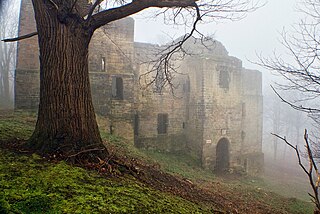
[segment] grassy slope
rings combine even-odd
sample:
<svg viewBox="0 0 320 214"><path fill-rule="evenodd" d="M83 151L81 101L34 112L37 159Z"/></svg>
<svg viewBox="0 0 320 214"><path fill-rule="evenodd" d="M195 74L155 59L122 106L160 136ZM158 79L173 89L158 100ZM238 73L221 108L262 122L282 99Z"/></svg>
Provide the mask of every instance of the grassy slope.
<svg viewBox="0 0 320 214"><path fill-rule="evenodd" d="M153 190L131 179L126 178L108 179L102 177L95 172L89 172L77 167L71 167L63 162L56 164L43 162L37 155L25 156L14 154L1 149L0 154L0 190L0 214L4 209L25 213L127 213L133 213L139 211L139 213L210 213L209 207L197 205L183 199ZM138 150L131 144L125 143L119 138L107 134L102 131L103 138L107 140L111 153L120 153L153 162L169 173L176 174L198 183L202 183L205 188L231 195L236 201L240 197L246 204L254 201L258 203L266 203L282 212L297 213L312 213L312 207L308 204L295 199L286 199L275 194L267 192L249 182L238 181L226 182L220 178L216 178L212 173L201 169L199 161L195 158L180 154L163 154L158 152ZM25 140L32 132L34 121L34 114L20 113L7 114L0 117L0 140L7 140L13 137Z"/></svg>
<svg viewBox="0 0 320 214"><path fill-rule="evenodd" d="M205 212L210 210L203 210L198 206L180 198L172 196L147 188L140 184L128 179L106 179L93 172L89 172L81 168L70 166L63 162L57 164L47 163L43 162L37 155L29 156L18 156L9 152L1 151L0 182L0 189L2 189L2 193L0 193L0 209L26 213L131 213L138 210L143 213L185 213L190 211L194 213Z"/></svg>
<svg viewBox="0 0 320 214"><path fill-rule="evenodd" d="M211 191L215 191L223 194L234 201L241 199L243 204L252 202L266 204L277 209L279 212L299 213L303 214L308 213L313 213L313 207L311 203L299 200L293 197L287 198L273 192L270 192L271 188L281 186L278 183L271 186L270 182L260 178L244 177L231 176L231 178L226 178L216 177L214 174L199 167L201 165L196 160L192 161L192 158L185 155L165 154L152 151L146 151L145 153L151 158L159 163L165 171L180 175L198 183L203 183L202 187L211 189ZM287 196L290 189L286 189ZM292 186L292 192L296 186Z"/></svg>
<svg viewBox="0 0 320 214"><path fill-rule="evenodd" d="M15 154L1 148L0 153L0 213L12 212L23 213L132 213L137 211L144 213L185 213L190 212L195 213L210 212L209 208L201 207L179 197L173 196L145 187L144 185L127 178L107 179L92 171L87 171L81 168L70 166L63 162L57 164L45 162L37 155L28 156ZM31 135L34 123L34 114L20 113L16 114L11 113L0 119L0 140L21 139L26 139ZM119 141L114 136L105 136L115 143L119 145Z"/></svg>

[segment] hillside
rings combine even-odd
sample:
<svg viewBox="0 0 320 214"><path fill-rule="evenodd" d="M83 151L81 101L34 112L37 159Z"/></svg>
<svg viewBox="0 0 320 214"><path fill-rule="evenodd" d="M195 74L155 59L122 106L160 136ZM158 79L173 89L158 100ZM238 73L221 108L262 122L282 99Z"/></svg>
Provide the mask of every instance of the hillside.
<svg viewBox="0 0 320 214"><path fill-rule="evenodd" d="M1 142L0 157L0 213L312 213L312 204L293 198L286 198L268 191L263 188L261 179L233 175L223 176L218 176L209 171L203 170L200 166L200 161L189 155L181 153L177 154L162 153L157 151L140 150L119 137L107 134L102 130L106 130L103 119L99 117L100 131L110 153L110 158L99 165L86 164L81 167L69 165L65 161L50 157L43 158L29 151L20 148L32 132L35 121L35 114L24 112L10 112L6 111L0 113L0 138Z"/></svg>

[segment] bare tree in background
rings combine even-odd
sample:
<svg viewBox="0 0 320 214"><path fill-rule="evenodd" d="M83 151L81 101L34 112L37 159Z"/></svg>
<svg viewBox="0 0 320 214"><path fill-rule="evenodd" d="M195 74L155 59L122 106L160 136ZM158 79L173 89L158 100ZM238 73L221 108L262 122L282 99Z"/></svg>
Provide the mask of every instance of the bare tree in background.
<svg viewBox="0 0 320 214"><path fill-rule="evenodd" d="M309 195L312 199L312 201L315 205L315 209L314 213L316 214L320 214L320 204L319 195L320 175L318 169L318 167L314 159L314 155L313 154L310 139L307 130L305 130L304 138L306 151L307 151L307 160L308 162L307 167L303 162L302 157L299 150L298 146L295 146L292 144L284 137L274 134L273 135L282 140L290 147L296 152L296 157L297 155L299 165L303 170L308 177L309 181L310 184L312 188L313 194L309 193Z"/></svg>
<svg viewBox="0 0 320 214"><path fill-rule="evenodd" d="M265 113L264 115L265 123L264 128L268 130L270 134L270 132L277 133L281 133L282 125L281 127L281 122L282 106L280 105L280 101L276 99L274 99L274 94L268 93L264 95L264 109ZM273 160L276 160L278 155L278 138L272 138L273 149L272 154L273 152Z"/></svg>
<svg viewBox="0 0 320 214"><path fill-rule="evenodd" d="M169 48L159 60L157 67L165 70L165 74L170 77L170 59L179 48L184 41L197 31L196 26L201 22L208 22L220 19L230 19L241 18L246 13L254 9L256 5L250 0L121 0L108 0L107 7L104 0L32 0L37 28L37 32L33 32L20 38L10 39L4 41L13 41L37 35L39 43L40 55L40 101L37 121L34 133L29 141L29 145L41 153L53 155L62 154L73 160L89 159L94 161L105 158L109 155L102 142L99 132L93 107L89 81L88 64L88 47L92 36L95 30L109 23L129 16L149 8L159 8L158 15L164 15L172 24L184 24L190 26L190 33L186 35L182 41L177 43L177 47Z"/></svg>
<svg viewBox="0 0 320 214"><path fill-rule="evenodd" d="M13 108L13 91L12 86L13 76L13 72L16 56L15 58L16 50L16 44L12 43L5 43L1 42L0 45L0 108ZM18 22L17 24L17 19L14 13L18 8L16 4L12 3L12 1L0 1L0 17L1 15L0 24L0 38L11 37L15 36L17 32Z"/></svg>
<svg viewBox="0 0 320 214"><path fill-rule="evenodd" d="M275 133L286 136L288 140L289 139L301 144L303 131L307 124L309 128L309 125L307 115L302 112L294 110L289 106L283 103L272 90L269 90L264 93L264 131L266 134L266 139L265 139L268 144L268 148L273 148L269 151L273 156L273 160L286 159L288 154L287 146L279 144L279 139L269 134L271 133ZM296 93L290 91L286 91L286 97L297 97ZM272 143L272 145L269 144Z"/></svg>
<svg viewBox="0 0 320 214"><path fill-rule="evenodd" d="M301 20L298 25L294 27L294 32L290 33L284 31L282 34L282 43L289 53L289 59L284 59L279 56L275 55L271 58L266 58L260 57L260 61L258 64L268 69L276 72L285 78L286 82L277 84L277 88L281 91L295 91L303 95L298 98L289 99L281 95L280 92L273 88L275 92L282 101L297 110L308 113L317 123L320 123L320 110L317 106L320 93L320 35L320 0L304 0L302 4L303 8L300 8L301 12L305 15L305 18Z"/></svg>
<svg viewBox="0 0 320 214"><path fill-rule="evenodd" d="M305 0L302 1L300 10L305 17L294 27L294 32L290 33L284 31L282 34L282 42L289 54L289 59L284 59L276 55L271 58L266 58L260 57L260 65L268 69L276 72L282 76L287 80L285 83L277 84L277 88L271 87L282 102L287 104L298 111L307 113L319 126L320 122L320 110L319 106L320 86L320 0ZM318 191L320 179L317 164L315 158L319 156L318 152L320 147L319 142L315 135L314 140L310 138L305 130L304 140L306 151L306 155L309 165L307 168L303 163L298 146L299 139L296 139L295 146L285 137L281 137L278 133L273 133L277 138L281 139L289 146L295 150L300 166L308 176L309 182L313 190L313 194L309 194L316 206L315 213L320 213L319 193ZM295 92L303 96L293 97L289 97L284 93L288 91Z"/></svg>

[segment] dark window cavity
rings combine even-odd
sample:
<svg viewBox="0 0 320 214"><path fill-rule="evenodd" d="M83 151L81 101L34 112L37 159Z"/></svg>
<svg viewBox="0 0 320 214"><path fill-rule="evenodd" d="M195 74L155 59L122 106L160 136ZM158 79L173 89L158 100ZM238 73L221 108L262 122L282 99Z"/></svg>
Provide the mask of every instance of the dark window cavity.
<svg viewBox="0 0 320 214"><path fill-rule="evenodd" d="M112 97L116 99L123 100L123 79L120 77L112 77Z"/></svg>
<svg viewBox="0 0 320 214"><path fill-rule="evenodd" d="M168 114L158 114L158 134L165 134L167 133L168 121Z"/></svg>
<svg viewBox="0 0 320 214"><path fill-rule="evenodd" d="M220 70L219 77L219 84L220 88L227 89L229 89L230 77L229 71L228 71L226 67L222 67L218 70Z"/></svg>
<svg viewBox="0 0 320 214"><path fill-rule="evenodd" d="M139 135L139 116L140 115L136 114L134 116L134 135L137 136Z"/></svg>

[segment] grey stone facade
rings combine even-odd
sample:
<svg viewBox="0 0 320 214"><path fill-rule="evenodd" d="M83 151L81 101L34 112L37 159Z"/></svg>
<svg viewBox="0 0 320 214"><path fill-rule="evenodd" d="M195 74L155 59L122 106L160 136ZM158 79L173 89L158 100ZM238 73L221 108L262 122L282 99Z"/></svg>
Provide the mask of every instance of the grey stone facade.
<svg viewBox="0 0 320 214"><path fill-rule="evenodd" d="M155 77L152 73L148 76L142 76L151 68L145 62L155 57L153 51L162 48L156 45L134 42L134 20L129 17L106 26L96 31L90 44L89 59L89 68L93 100L96 112L107 119L109 130L130 140L138 147L173 152L182 150L191 152L201 158L204 168L220 170L242 170L255 175L261 171L263 163L262 144L262 115L261 72L244 69L240 60L234 57L229 56L222 44L217 41L208 41L208 47L201 46L199 41L193 38L185 44L185 49L194 54L174 63L180 66L178 70L181 75L176 75L173 83L177 86L173 95L167 86L160 92L153 87L145 88L147 79ZM35 110L38 104L39 96L39 67L37 39L31 38L19 42L15 84L15 109L27 109ZM35 27L30 0L22 0L19 35L27 34L34 31Z"/></svg>

